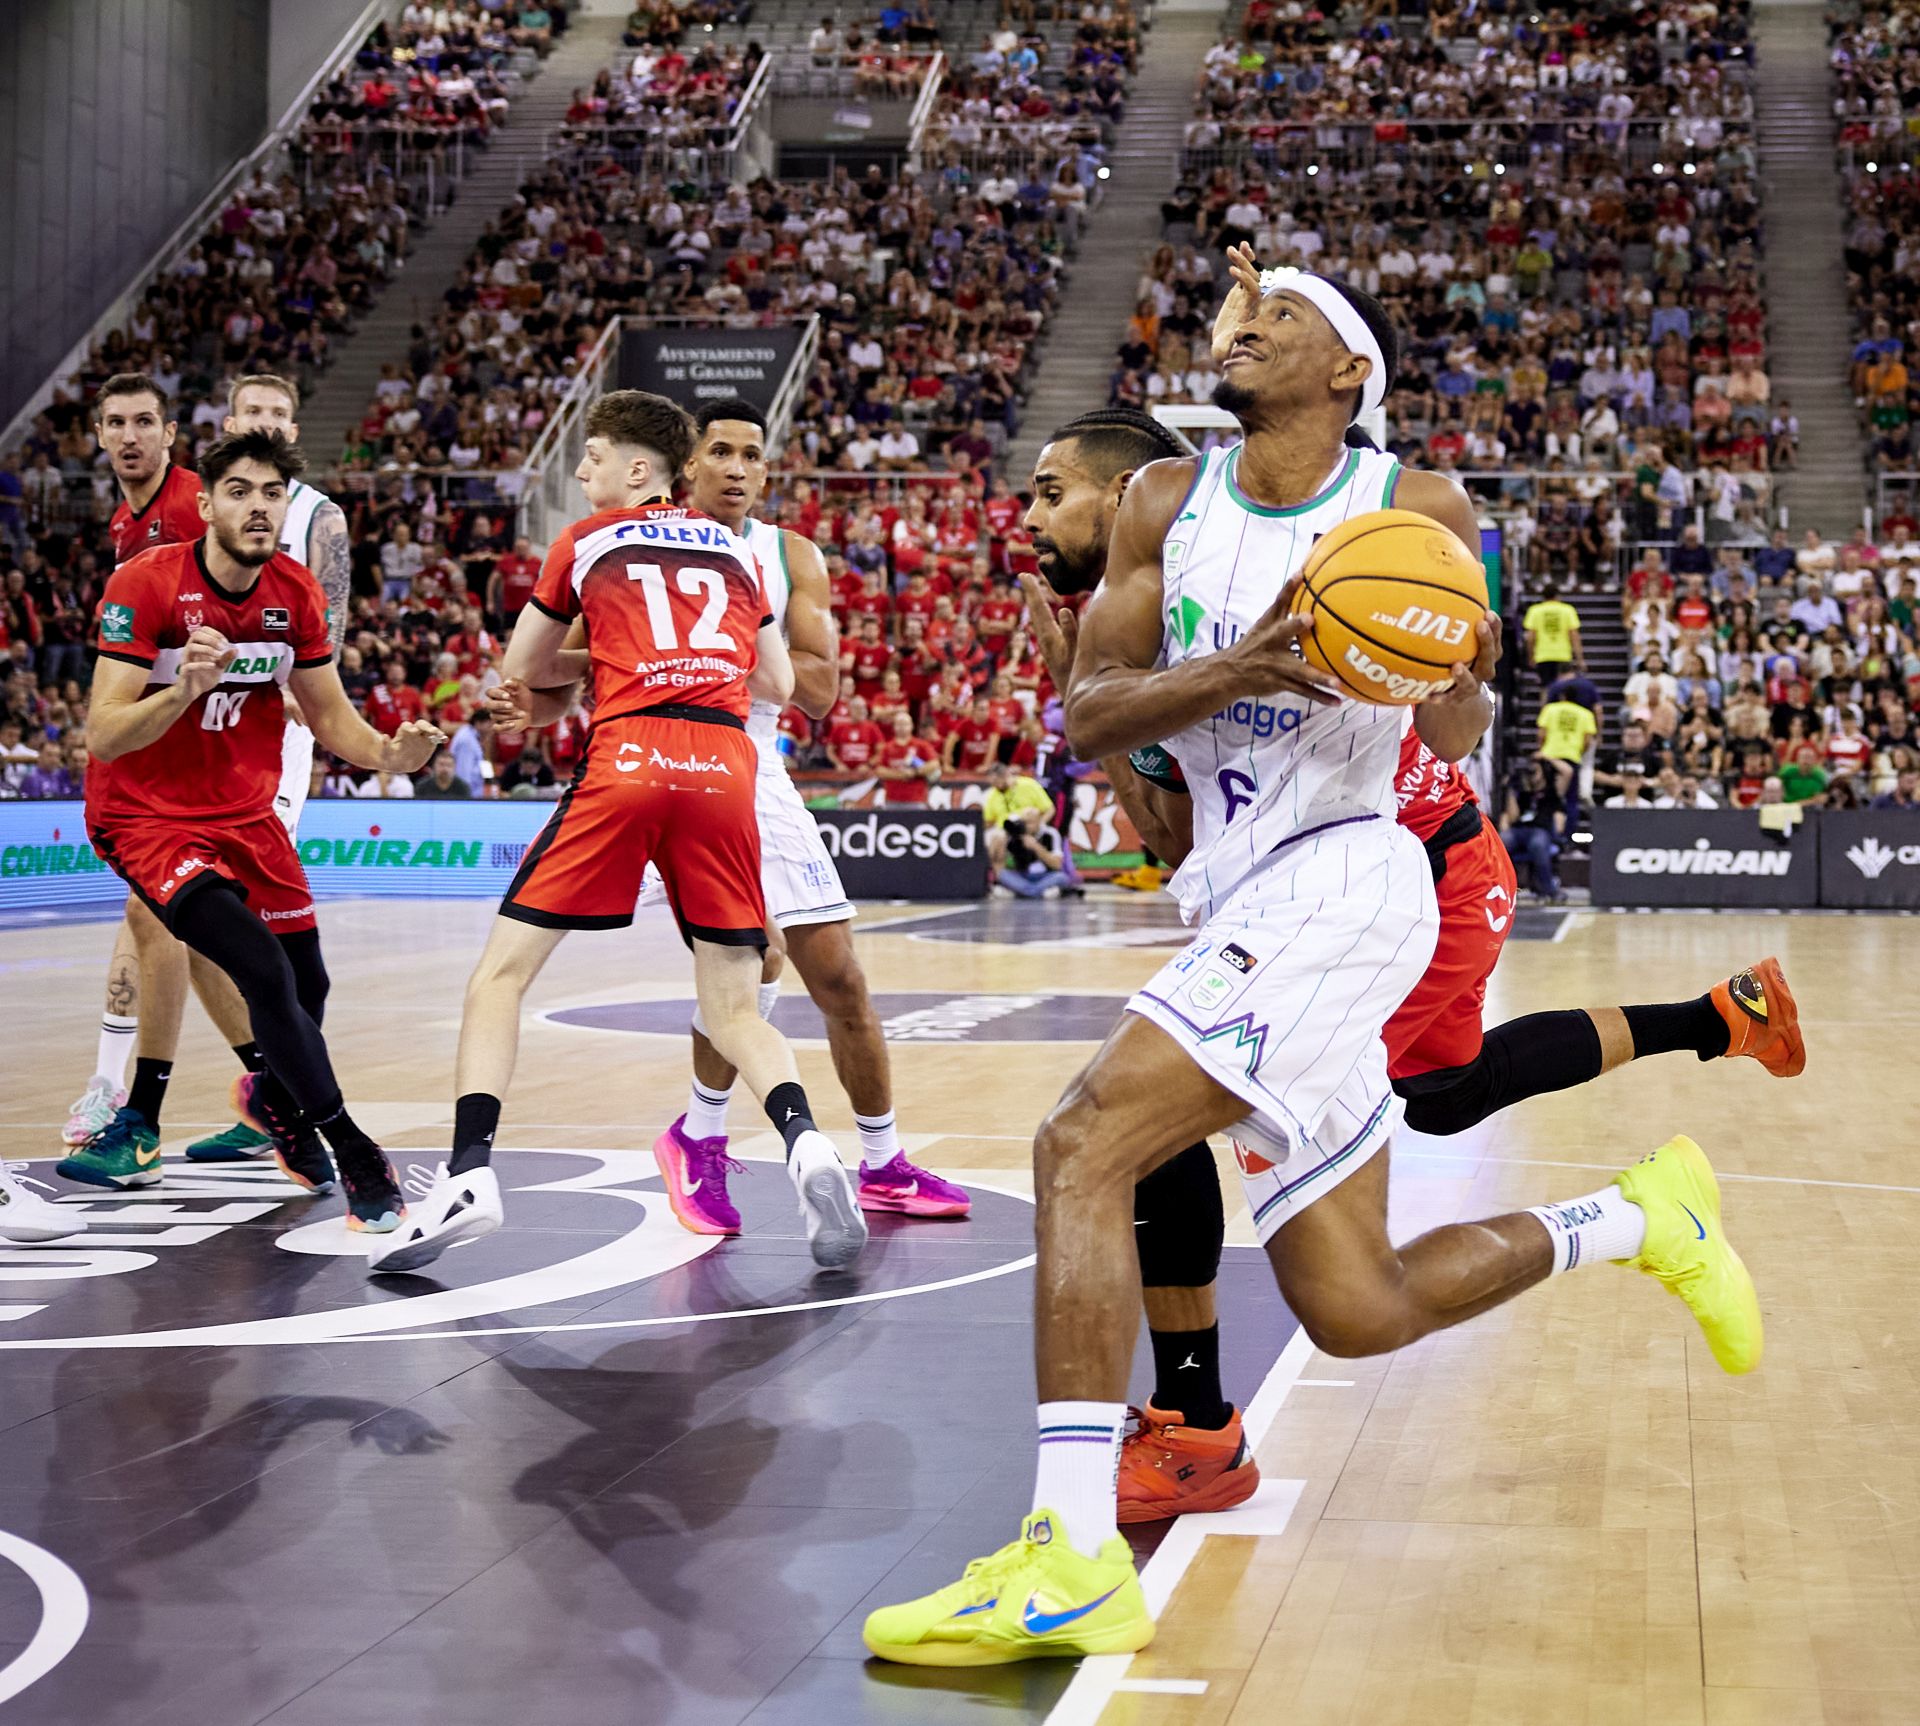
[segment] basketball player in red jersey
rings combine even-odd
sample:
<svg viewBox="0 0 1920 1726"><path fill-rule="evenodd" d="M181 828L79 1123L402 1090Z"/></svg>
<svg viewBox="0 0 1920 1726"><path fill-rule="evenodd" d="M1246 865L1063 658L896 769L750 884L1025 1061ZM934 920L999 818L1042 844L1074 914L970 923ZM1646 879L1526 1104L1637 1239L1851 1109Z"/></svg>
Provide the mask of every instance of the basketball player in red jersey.
<svg viewBox="0 0 1920 1726"><path fill-rule="evenodd" d="M203 456L202 540L141 553L111 577L102 604L88 741L91 753L116 771L87 781L87 822L94 848L174 937L214 960L238 985L266 1060L251 1106L269 1124L289 1176L313 1188L333 1181L330 1146L347 1196L349 1229L377 1232L397 1228L405 1208L384 1153L347 1115L319 1026L328 987L310 889L287 830L272 811L279 780L285 687L291 684L316 735L330 751L369 769L408 773L422 767L442 738L436 726L417 720L390 738L376 732L352 709L334 665L323 596L309 571L277 550L290 484L304 466L300 455L276 434L254 431L222 437ZM122 1137L124 1159L109 1167L93 1144L58 1167L68 1177L115 1188L149 1186L160 1180L158 1133L138 1119Z"/></svg>
<svg viewBox="0 0 1920 1726"><path fill-rule="evenodd" d="M1401 821L1426 847L1435 876L1441 931L1431 964L1384 1029L1389 1073L1413 1129L1436 1135L1459 1133L1521 1099L1582 1084L1636 1057L1690 1049L1702 1057L1751 1055L1777 1077L1795 1076L1805 1066L1796 1010L1777 961L1766 960L1688 1003L1535 1014L1482 1032L1486 984L1512 927L1515 885L1511 862L1460 767L1436 756L1410 727L1403 741L1397 787ZM1224 1215L1212 1150L1200 1142L1163 1165L1136 1188L1136 1232L1156 1375L1156 1392L1121 1452L1119 1521L1134 1522L1229 1508L1251 1495L1260 1477L1243 1440L1239 1412L1221 1395L1214 1285L1224 1238ZM1112 408L1064 427L1041 453L1045 479L1028 518L1045 581L1023 575L1035 636L1060 689L1071 679L1076 621L1055 596L1088 592L1101 580L1113 515L1133 469L1169 453L1172 435L1146 414ZM1145 841L1175 864L1191 847L1190 800L1164 751L1142 751L1102 765ZM1497 634L1483 643L1474 680L1490 680L1499 654ZM1258 1154L1238 1145L1235 1152L1250 1174L1263 1166Z"/></svg>
<svg viewBox="0 0 1920 1726"><path fill-rule="evenodd" d="M84 1146L103 1133L102 1161L116 1166L127 1154L117 1113L128 1105L156 1131L179 1037L189 983L188 954L134 898L115 938L93 1078L72 1106L62 1136L68 1146ZM143 373L116 374L103 385L94 404L95 436L109 459L123 498L108 524L117 567L150 548L198 541L206 529L199 510L201 482L195 473L171 460L178 429L161 386ZM204 1004L227 1042L241 1048L252 1046L245 1007L217 974L202 992ZM89 791L101 791L112 769L97 759L89 765ZM128 1059L138 1041L138 1056L131 1088L125 1083Z"/></svg>
<svg viewBox="0 0 1920 1726"><path fill-rule="evenodd" d="M458 1056L454 1139L450 1159L407 1227L369 1252L371 1271L418 1270L454 1243L492 1231L503 1216L490 1154L516 1055L522 997L566 932L631 924L646 864L653 862L693 958L699 1006L711 1044L739 1071L783 1137L814 1260L829 1269L851 1264L868 1235L848 1174L831 1143L814 1125L790 1047L756 1007L767 920L754 798L758 760L745 724L753 697L784 705L793 690L793 668L748 542L713 518L671 504L672 483L692 452L692 425L675 404L642 391L615 391L589 406L578 478L594 513L558 536L509 645L504 673L539 691L573 679L562 657L571 622L584 617L595 681L595 720L582 768L527 853L468 986Z"/></svg>

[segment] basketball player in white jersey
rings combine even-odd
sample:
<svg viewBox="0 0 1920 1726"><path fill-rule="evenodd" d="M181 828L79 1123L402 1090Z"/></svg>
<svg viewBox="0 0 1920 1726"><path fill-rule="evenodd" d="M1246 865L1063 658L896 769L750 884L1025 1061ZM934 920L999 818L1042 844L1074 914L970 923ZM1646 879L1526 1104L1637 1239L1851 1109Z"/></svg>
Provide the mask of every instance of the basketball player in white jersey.
<svg viewBox="0 0 1920 1726"><path fill-rule="evenodd" d="M1341 1357L1387 1352L1486 1310L1584 1259L1630 1259L1682 1293L1729 1371L1758 1364L1762 1328L1753 1286L1721 1231L1713 1173L1691 1141L1672 1140L1600 1192L1566 1204L1435 1230L1397 1249L1386 1234L1387 1140L1403 1109L1389 1083L1381 1028L1426 968L1439 929L1432 875L1422 846L1394 818L1404 711L1345 700L1296 651L1311 622L1288 611L1312 541L1349 517L1389 505L1425 513L1473 544L1478 522L1457 484L1346 444L1351 423L1385 399L1396 342L1384 310L1370 296L1322 277L1285 269L1253 277L1256 308L1235 334L1215 401L1239 418L1246 440L1232 449L1142 467L1121 500L1105 576L1084 617L1066 718L1075 753L1091 760L1160 743L1181 767L1192 799L1193 847L1172 885L1198 938L1131 999L1119 1026L1042 1126L1036 1142L1039 1465L1033 1508L1020 1537L932 1595L870 1615L864 1637L872 1653L913 1664L995 1664L1043 1655L1131 1652L1154 1634L1128 1546L1115 1529L1115 1480L1140 1284L1132 1238L1135 1183L1196 1137L1227 1130L1242 1149L1249 1205L1289 1306L1319 1348ZM1454 688L1413 716L1425 744L1457 760L1486 724Z"/></svg>
<svg viewBox="0 0 1920 1726"><path fill-rule="evenodd" d="M908 1161L897 1139L887 1048L852 941L853 906L777 748L779 707L756 700L747 727L760 752L754 804L761 835L763 889L771 922L824 1020L835 1071L851 1102L862 1149L858 1194L862 1209L929 1217L965 1217L971 1206L966 1190ZM765 415L742 399L707 402L696 415L696 445L683 473L687 503L746 538L763 572L769 610L787 638L795 673L794 702L815 719L832 707L839 681L837 643L824 560L811 540L749 515L767 483ZM693 1084L687 1110L659 1138L653 1149L676 1216L693 1233L736 1234L741 1221L728 1193L725 1122L735 1071L714 1049L696 1012L693 1028ZM762 976L759 1009L769 1019L779 992L780 951L771 947ZM656 876L650 874L640 904L666 902ZM580 671L587 672L585 651L570 647ZM555 716L543 705L538 723Z"/></svg>

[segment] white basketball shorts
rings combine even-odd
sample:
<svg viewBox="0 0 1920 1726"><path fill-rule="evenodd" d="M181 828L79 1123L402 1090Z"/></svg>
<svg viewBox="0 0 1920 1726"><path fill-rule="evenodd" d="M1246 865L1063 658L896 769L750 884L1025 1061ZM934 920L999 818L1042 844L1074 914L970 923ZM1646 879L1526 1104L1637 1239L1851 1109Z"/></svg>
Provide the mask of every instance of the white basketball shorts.
<svg viewBox="0 0 1920 1726"><path fill-rule="evenodd" d="M780 928L850 921L856 914L814 820L789 776L783 760L762 748L755 791L755 809L761 837L763 893L770 918ZM649 864L638 903L641 908L666 903L664 887L656 871Z"/></svg>
<svg viewBox="0 0 1920 1726"><path fill-rule="evenodd" d="M1389 1084L1382 1027L1424 973L1435 949L1439 920L1429 860L1421 844L1389 817L1362 817L1307 831L1286 842L1223 903L1190 945L1128 1002L1128 1010L1158 1025L1214 1080L1246 1101L1252 1112L1230 1130L1260 1241L1360 1168L1388 1139L1404 1111Z"/></svg>
<svg viewBox="0 0 1920 1726"><path fill-rule="evenodd" d="M274 800L274 812L291 836L296 836L299 821L308 797L315 746L314 733L303 724L289 721L283 729L282 769L279 787Z"/></svg>

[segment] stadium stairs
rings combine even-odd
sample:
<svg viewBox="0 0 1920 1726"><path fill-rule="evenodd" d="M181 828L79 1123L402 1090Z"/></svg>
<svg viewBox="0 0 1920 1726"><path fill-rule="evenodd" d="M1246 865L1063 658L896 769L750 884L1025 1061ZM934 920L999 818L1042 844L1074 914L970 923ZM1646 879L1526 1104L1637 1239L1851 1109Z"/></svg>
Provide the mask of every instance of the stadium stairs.
<svg viewBox="0 0 1920 1726"><path fill-rule="evenodd" d="M1846 385L1851 330L1842 252L1844 193L1835 158L1829 69L1822 9L1816 0L1759 0L1754 19L1757 54L1755 102L1766 238L1769 362L1773 400L1790 399L1801 423L1800 467L1784 474L1778 487L1796 537L1809 526L1837 540L1859 525L1866 493L1860 420Z"/></svg>
<svg viewBox="0 0 1920 1726"><path fill-rule="evenodd" d="M366 413L384 363L404 360L413 324L433 322L444 294L471 253L485 225L511 204L524 178L543 157L549 136L562 122L576 86L589 86L600 69L614 63L624 15L588 14L574 20L457 188L453 205L418 235L401 275L349 338L337 346L335 360L302 409L301 429L304 446L327 466L337 459L347 434Z"/></svg>
<svg viewBox="0 0 1920 1726"><path fill-rule="evenodd" d="M1201 62L1220 34L1220 12L1157 12L1109 159L1113 172L1098 210L1092 216L1055 315L1005 471L1016 487L1024 484L1049 433L1064 422L1105 404L1116 354L1134 308L1136 285L1162 235L1160 205L1174 187Z"/></svg>

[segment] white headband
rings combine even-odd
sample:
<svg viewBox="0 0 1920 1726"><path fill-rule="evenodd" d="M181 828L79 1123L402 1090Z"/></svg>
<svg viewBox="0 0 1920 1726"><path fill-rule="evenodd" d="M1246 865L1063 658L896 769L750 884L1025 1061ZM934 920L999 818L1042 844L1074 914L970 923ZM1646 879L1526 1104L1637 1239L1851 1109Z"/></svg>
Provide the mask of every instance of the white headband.
<svg viewBox="0 0 1920 1726"><path fill-rule="evenodd" d="M1375 335L1347 297L1330 279L1291 267L1262 270L1259 281L1261 298L1286 290L1306 299L1320 310L1348 350L1369 359L1372 367L1363 387L1360 409L1355 418L1381 408L1387 390L1387 371L1384 356Z"/></svg>

